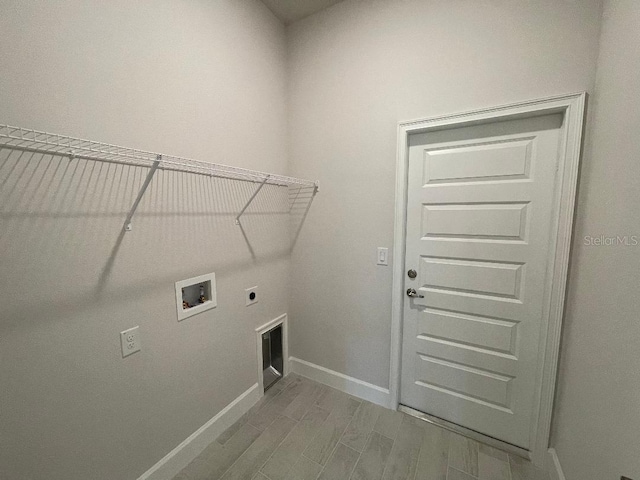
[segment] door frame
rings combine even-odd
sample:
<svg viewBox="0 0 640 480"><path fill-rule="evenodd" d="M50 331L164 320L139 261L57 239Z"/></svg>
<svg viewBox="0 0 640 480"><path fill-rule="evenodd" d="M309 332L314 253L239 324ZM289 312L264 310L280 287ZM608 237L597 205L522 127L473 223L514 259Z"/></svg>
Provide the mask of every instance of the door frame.
<svg viewBox="0 0 640 480"><path fill-rule="evenodd" d="M549 319L540 336L543 353L538 363L537 384L542 385L534 409L529 456L536 465L544 465L548 450L556 380L572 233L582 139L586 92L574 93L448 115L402 122L398 123L395 206L393 287L392 296L391 352L390 359L390 407L396 410L400 403L400 384L402 345L402 324L404 300L404 284L407 207L408 143L410 135L450 127L467 126L511 118L522 118L555 113L563 113L564 117L561 129L558 161L559 165L554 194L554 207L559 203L560 209L554 217L551 231L556 233L555 245L551 245L554 255L549 256L546 281L551 273L551 284L545 293L544 315Z"/></svg>

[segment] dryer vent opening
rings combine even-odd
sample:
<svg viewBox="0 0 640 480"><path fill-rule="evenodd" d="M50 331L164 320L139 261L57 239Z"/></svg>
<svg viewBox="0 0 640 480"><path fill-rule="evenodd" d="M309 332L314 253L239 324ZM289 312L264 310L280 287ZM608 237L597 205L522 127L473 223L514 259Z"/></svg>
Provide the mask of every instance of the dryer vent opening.
<svg viewBox="0 0 640 480"><path fill-rule="evenodd" d="M272 386L283 376L283 348L282 323L276 327L262 335L263 378L264 392Z"/></svg>

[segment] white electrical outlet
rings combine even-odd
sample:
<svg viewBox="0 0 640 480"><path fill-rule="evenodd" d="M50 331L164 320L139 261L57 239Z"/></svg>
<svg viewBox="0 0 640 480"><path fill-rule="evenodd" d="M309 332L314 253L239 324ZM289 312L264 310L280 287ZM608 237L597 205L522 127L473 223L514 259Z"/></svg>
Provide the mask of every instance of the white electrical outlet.
<svg viewBox="0 0 640 480"><path fill-rule="evenodd" d="M249 306L254 304L258 302L258 287L257 286L253 287L252 287L245 290L246 302L246 306Z"/></svg>
<svg viewBox="0 0 640 480"><path fill-rule="evenodd" d="M140 351L141 347L139 333L139 325L130 329L120 332L121 337L121 341L122 353L123 358L135 352Z"/></svg>

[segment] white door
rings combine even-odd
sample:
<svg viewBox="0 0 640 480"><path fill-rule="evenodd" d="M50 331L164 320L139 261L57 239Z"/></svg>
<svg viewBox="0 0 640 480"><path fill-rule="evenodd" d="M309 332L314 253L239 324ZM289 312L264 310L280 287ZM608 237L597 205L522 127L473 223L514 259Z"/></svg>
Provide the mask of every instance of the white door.
<svg viewBox="0 0 640 480"><path fill-rule="evenodd" d="M540 373L541 331L547 321L544 304L549 292L551 276L547 271L554 241L552 227L557 207L554 201L562 114L553 114L410 135L407 200L406 251L406 270L416 270L417 276L412 280L405 271L405 290L414 288L418 297L404 298L401 404L528 450L534 411L540 392Z"/></svg>

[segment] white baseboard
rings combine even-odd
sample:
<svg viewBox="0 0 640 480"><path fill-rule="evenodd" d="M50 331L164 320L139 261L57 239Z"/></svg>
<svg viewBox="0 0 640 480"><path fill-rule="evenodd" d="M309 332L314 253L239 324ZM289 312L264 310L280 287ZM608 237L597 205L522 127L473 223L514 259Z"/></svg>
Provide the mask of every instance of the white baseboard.
<svg viewBox="0 0 640 480"><path fill-rule="evenodd" d="M147 471L138 478L138 480L170 480L194 459L212 442L222 433L233 424L259 400L260 396L259 385L256 383L233 401L176 447Z"/></svg>
<svg viewBox="0 0 640 480"><path fill-rule="evenodd" d="M309 362L290 356L289 361L291 370L295 373L349 394L382 406L386 408L390 408L391 398L389 390L369 383L343 374Z"/></svg>
<svg viewBox="0 0 640 480"><path fill-rule="evenodd" d="M547 461L546 463L548 472L551 480L566 480L558 457L556 452L554 448L550 448L548 451Z"/></svg>

